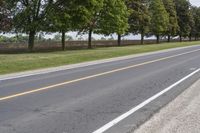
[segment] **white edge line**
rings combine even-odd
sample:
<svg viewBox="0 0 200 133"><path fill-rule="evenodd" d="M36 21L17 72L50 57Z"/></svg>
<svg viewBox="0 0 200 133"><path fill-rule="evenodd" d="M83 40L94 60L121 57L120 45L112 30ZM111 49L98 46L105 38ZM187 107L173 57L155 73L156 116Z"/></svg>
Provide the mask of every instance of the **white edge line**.
<svg viewBox="0 0 200 133"><path fill-rule="evenodd" d="M1 77L1 74L0 77L0 82L2 81L14 79L27 77L32 76L46 74L50 73L57 72L61 71L66 70L77 68L89 66L101 64L106 63L117 61L121 61L121 60L134 58L139 57L150 55L157 54L179 50L187 48L199 47L199 45L193 45L195 46L190 46L174 48L168 49L157 51L144 53L140 54L136 54L119 57L116 57L108 59L104 59L100 60L85 62L76 64L72 64L70 65L57 67L49 68L39 71L41 70L32 70L37 72L33 73L32 71L30 74L28 70L27 73L28 74L23 74L23 73L15 76Z"/></svg>
<svg viewBox="0 0 200 133"><path fill-rule="evenodd" d="M189 78L194 75L200 71L200 68L198 69L185 77L173 84L167 88L158 93L151 97L146 100L138 105L127 112L123 114L111 121L95 131L92 133L102 133L106 131L110 128L117 124L118 123L134 113L143 107L159 97L173 88Z"/></svg>

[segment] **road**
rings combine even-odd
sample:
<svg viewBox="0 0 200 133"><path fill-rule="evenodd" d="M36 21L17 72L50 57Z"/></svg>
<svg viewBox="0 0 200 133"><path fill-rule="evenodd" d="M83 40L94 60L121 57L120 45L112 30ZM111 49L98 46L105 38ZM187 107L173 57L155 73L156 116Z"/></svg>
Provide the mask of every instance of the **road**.
<svg viewBox="0 0 200 133"><path fill-rule="evenodd" d="M199 88L200 84L200 80L199 80L191 86L175 99L166 106L163 108L150 119L139 127L134 133L199 133L200 129L200 93Z"/></svg>
<svg viewBox="0 0 200 133"><path fill-rule="evenodd" d="M138 57L94 65L49 73L18 78L3 80L0 83L0 133L91 133L95 131L124 113L135 107L149 98L165 89L200 68L200 46L194 46L164 52L141 56ZM120 133L125 132L132 131L145 121L157 111L176 97L198 79L200 78L200 72L197 72L185 81L172 88L172 89L119 122L108 129L104 132Z"/></svg>

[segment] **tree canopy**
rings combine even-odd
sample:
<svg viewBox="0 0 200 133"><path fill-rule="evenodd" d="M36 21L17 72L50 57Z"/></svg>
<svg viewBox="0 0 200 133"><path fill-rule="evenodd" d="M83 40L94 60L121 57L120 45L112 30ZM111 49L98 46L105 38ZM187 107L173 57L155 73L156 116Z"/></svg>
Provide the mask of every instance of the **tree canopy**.
<svg viewBox="0 0 200 133"><path fill-rule="evenodd" d="M150 32L157 37L157 43L159 43L159 39L160 35L163 35L167 30L169 23L169 15L166 10L162 1L163 0L151 0L149 9L151 18L151 23Z"/></svg>
<svg viewBox="0 0 200 133"><path fill-rule="evenodd" d="M3 32L10 31L12 27L12 20L11 15L12 17L12 12L9 4L3 0L0 0L0 31Z"/></svg>
<svg viewBox="0 0 200 133"><path fill-rule="evenodd" d="M190 34L191 26L190 28L191 24L190 26L191 19L191 15L190 4L188 0L175 0L176 8L177 15L178 19L178 23L179 27L180 27L178 31L178 35L180 36L180 41L182 41L182 37L185 37L189 35Z"/></svg>
<svg viewBox="0 0 200 133"><path fill-rule="evenodd" d="M192 10L192 14L194 23L193 27L191 31L191 37L195 37L195 40L197 40L200 35L200 8L196 7L192 7L191 10Z"/></svg>
<svg viewBox="0 0 200 133"><path fill-rule="evenodd" d="M148 1L146 0L127 0L126 4L127 6L131 11L131 13L129 17L129 23L130 29L129 27L129 32L135 34L141 34L141 44L143 44L144 36L145 34L149 32L150 21L151 17L150 19L150 14L148 10Z"/></svg>
<svg viewBox="0 0 200 133"><path fill-rule="evenodd" d="M193 38L197 39L200 35L200 8L191 6L190 2L187 0L5 0L0 0L0 32L10 32L25 33L29 35L28 43L28 47L31 52L33 50L36 33L41 32L57 32L62 33L61 39L62 45L62 49L65 50L66 32L71 31L76 31L81 34L86 33L88 34L88 48L92 48L92 33L107 35L116 34L118 35L118 44L121 45L121 36L131 34L141 34L141 43L143 44L144 37L145 35L157 37L157 41L159 44L160 36L168 37L168 41L175 36L179 36L181 42L183 37Z"/></svg>
<svg viewBox="0 0 200 133"><path fill-rule="evenodd" d="M43 25L45 20L46 14L46 8L48 4L51 0L12 0L7 0L6 2L11 4L12 6L12 10L14 11L13 18L13 23L15 31L29 34L29 38L28 45L29 50L32 51L34 46L34 40L36 32L40 31L44 25Z"/></svg>
<svg viewBox="0 0 200 133"><path fill-rule="evenodd" d="M129 11L126 5L125 6L125 1L121 0L106 0L101 12L100 13L99 25L98 26L97 33L106 34L104 35L109 35L115 33L119 35L120 36L124 34L128 31L128 26L129 28L128 21ZM121 38L119 38L118 43L119 46L121 43Z"/></svg>
<svg viewBox="0 0 200 133"><path fill-rule="evenodd" d="M176 7L174 1L172 0L163 0L164 5L167 12L169 16L169 21L168 26L166 32L166 33L168 36L168 43L170 40L170 38L171 36L175 36L177 33L179 29L179 27L177 17Z"/></svg>

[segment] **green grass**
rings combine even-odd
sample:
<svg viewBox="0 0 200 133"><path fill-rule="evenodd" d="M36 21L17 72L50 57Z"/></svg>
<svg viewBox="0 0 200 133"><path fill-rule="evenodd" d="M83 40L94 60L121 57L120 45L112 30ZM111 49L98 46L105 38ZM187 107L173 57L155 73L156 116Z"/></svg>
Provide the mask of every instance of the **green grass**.
<svg viewBox="0 0 200 133"><path fill-rule="evenodd" d="M196 45L200 44L200 42L184 42L180 43L163 43L161 44L143 45L128 46L120 47L96 48L97 49L87 50L79 50L63 51L44 53L33 53L11 54L0 54L0 74L4 74L23 71L28 70L32 70L36 69L43 68L58 66L77 63L95 60L122 56L141 53L154 51L172 48L179 47L194 45Z"/></svg>

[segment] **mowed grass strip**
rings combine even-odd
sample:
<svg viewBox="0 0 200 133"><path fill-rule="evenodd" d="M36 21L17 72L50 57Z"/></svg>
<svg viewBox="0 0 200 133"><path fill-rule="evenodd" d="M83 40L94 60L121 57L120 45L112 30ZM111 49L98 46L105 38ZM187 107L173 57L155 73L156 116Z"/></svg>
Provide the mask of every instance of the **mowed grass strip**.
<svg viewBox="0 0 200 133"><path fill-rule="evenodd" d="M76 50L62 51L43 53L33 53L11 54L0 54L0 74L4 74L23 71L29 70L33 70L35 69L52 67L71 64L102 59L103 59L122 56L148 52L155 51L172 48L196 45L200 44L200 41L197 41L193 42L171 43L154 44L150 45L137 45L131 46L117 47L99 48L88 50Z"/></svg>

